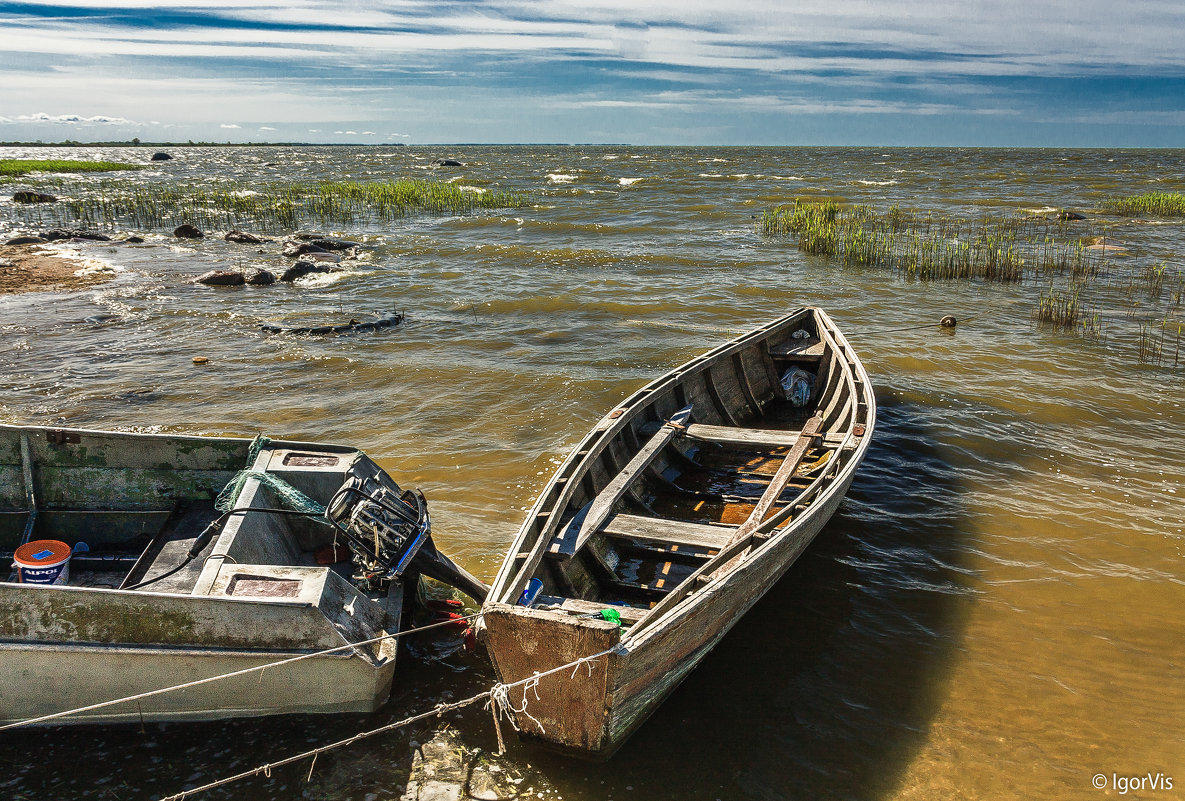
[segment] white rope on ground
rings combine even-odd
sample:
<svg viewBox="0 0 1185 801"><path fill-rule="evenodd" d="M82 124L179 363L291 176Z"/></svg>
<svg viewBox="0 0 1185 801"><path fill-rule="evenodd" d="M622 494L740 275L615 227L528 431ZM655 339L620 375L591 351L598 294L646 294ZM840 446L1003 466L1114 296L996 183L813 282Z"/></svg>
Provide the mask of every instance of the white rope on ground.
<svg viewBox="0 0 1185 801"><path fill-rule="evenodd" d="M492 706L498 710L506 701L508 690L521 686L535 687L541 678L573 668L572 678L581 665L587 665L590 676L596 660L622 649L619 644L601 652L578 659L543 672L536 672L531 677L514 682L494 685L488 690L461 701L437 704L433 709L371 730L360 732L347 738L247 770L173 795L162 797L158 801L182 801L191 796L259 775L270 777L272 769L288 765L310 757L313 761L306 782L311 778L316 759L319 755L401 727L433 717L439 717L448 712L463 708L488 698ZM500 753L504 750L496 713L495 726L498 733ZM524 710L515 710L524 712L526 699L524 689ZM514 709L512 705L506 703L507 708Z"/></svg>
<svg viewBox="0 0 1185 801"><path fill-rule="evenodd" d="M262 671L287 665L304 660L353 649L387 640L396 640L404 636L454 624L461 620L468 621L481 616L480 612L474 614L399 632L380 636L323 650L300 655L235 671L94 704L6 724L0 726L0 731L29 726L57 719L133 701L137 701L258 671L262 679Z"/></svg>

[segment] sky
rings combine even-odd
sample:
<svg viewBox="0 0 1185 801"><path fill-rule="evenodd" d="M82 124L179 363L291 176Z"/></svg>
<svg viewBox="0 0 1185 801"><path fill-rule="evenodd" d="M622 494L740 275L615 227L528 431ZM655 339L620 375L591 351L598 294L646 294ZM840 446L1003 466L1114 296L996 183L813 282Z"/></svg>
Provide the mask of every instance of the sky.
<svg viewBox="0 0 1185 801"><path fill-rule="evenodd" d="M362 2L235 0L158 4L137 0L50 0L34 3L0 1L0 141L287 141L366 144L504 143L611 143L687 145L808 145L1185 147L1185 2L1097 0L928 0L811 0L771 2L740 0L378 0Z"/></svg>

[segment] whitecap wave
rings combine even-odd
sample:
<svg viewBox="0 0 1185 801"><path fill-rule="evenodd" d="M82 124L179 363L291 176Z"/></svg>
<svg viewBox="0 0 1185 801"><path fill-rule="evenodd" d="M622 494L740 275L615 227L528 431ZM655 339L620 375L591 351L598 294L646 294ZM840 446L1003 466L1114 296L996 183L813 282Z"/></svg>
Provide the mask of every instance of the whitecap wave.
<svg viewBox="0 0 1185 801"><path fill-rule="evenodd" d="M875 181L860 179L855 182L859 184L869 186L886 186L895 185L899 182L895 179L884 181Z"/></svg>
<svg viewBox="0 0 1185 801"><path fill-rule="evenodd" d="M629 178L623 177L618 180L619 185L624 186L631 186L645 179L641 178L643 177Z"/></svg>
<svg viewBox="0 0 1185 801"><path fill-rule="evenodd" d="M573 174L551 173L547 175L548 182L560 184L572 183L578 176Z"/></svg>

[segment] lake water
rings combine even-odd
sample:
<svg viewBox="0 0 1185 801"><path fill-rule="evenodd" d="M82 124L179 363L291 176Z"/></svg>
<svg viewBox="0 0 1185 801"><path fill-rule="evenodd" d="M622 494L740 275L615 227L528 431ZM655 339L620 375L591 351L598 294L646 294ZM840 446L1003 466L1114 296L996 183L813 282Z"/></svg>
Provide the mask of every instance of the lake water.
<svg viewBox="0 0 1185 801"><path fill-rule="evenodd" d="M277 247L173 239L166 230L142 231L144 245L77 245L82 254L122 268L114 280L85 291L0 296L0 421L200 434L268 435L357 445L430 498L437 544L472 572L488 581L543 481L592 423L632 390L699 352L800 305L823 305L859 352L875 383L881 413L874 443L845 504L810 549L607 765L576 764L512 744L510 760L530 776L531 797L578 799L1079 799L1118 794L1111 777L1165 774L1178 790L1145 789L1128 797L1175 798L1185 786L1185 362L1174 368L1174 332L1184 313L1170 292L1185 264L1185 222L1136 221L1095 214L1103 197L1185 189L1185 151L534 147L172 148L175 159L117 180L150 183L419 177L528 192L531 204L515 211L429 216L326 232L364 241L365 255L345 272L272 287L209 288L186 282L209 268L284 264ZM1106 341L1037 329L1030 318L1047 283L914 282L876 268L850 268L799 253L792 238L759 236L755 215L800 196L975 216L1074 208L1124 244L1089 293ZM436 646L402 662L393 703L375 716L7 733L0 741L0 796L11 799L141 799L165 795L479 691L494 680L482 658ZM307 763L197 797L201 799L396 799L408 773L409 740L432 735L430 725L321 757L307 785ZM318 338L264 335L261 320L341 319L403 309L407 322L386 332ZM3 149L0 157L108 158L147 162L144 149ZM494 745L488 713L475 708L450 721L473 747ZM67 196L97 191L99 176L23 181ZM1137 360L1142 325L1162 339L1162 365ZM0 201L0 239L33 228ZM1169 277L1158 297L1137 282L1160 261ZM954 331L935 325L947 313L961 320ZM467 166L432 167L443 156Z"/></svg>

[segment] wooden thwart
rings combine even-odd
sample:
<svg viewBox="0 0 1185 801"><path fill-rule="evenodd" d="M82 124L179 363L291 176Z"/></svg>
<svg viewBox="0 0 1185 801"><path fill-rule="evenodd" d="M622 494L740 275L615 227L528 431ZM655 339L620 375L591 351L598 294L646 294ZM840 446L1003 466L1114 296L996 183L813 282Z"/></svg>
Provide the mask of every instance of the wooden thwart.
<svg viewBox="0 0 1185 801"><path fill-rule="evenodd" d="M743 428L702 424L692 424L687 427L686 436L692 439L716 443L758 446L771 448L793 446L800 438L802 431L796 430L787 431L783 430ZM830 447L838 447L846 437L846 433L840 432L823 435L823 445Z"/></svg>
<svg viewBox="0 0 1185 801"><path fill-rule="evenodd" d="M778 345L770 346L768 351L770 355L779 358L816 359L821 359L825 353L825 343L817 338L812 338L798 340L791 339Z"/></svg>
<svg viewBox="0 0 1185 801"><path fill-rule="evenodd" d="M697 547L718 550L726 546L730 541L735 528L731 526L718 526L624 514L619 513L609 517L602 529L606 535L617 537L627 537L648 543Z"/></svg>

